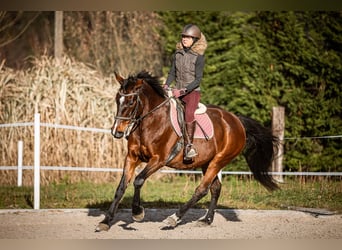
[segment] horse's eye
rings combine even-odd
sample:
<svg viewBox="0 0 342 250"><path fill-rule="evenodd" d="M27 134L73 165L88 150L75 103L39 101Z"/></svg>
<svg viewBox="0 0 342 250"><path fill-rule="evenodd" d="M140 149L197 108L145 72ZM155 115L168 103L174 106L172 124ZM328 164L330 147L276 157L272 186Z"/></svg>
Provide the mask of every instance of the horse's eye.
<svg viewBox="0 0 342 250"><path fill-rule="evenodd" d="M132 106L134 104L134 100L132 99L131 99L128 104L130 106Z"/></svg>

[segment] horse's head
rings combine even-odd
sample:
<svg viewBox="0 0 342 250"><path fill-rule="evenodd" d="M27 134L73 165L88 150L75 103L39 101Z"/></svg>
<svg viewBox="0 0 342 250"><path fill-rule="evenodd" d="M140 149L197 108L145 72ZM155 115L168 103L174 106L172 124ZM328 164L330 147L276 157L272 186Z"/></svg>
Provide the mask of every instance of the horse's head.
<svg viewBox="0 0 342 250"><path fill-rule="evenodd" d="M115 72L116 79L121 85L119 90L116 96L117 112L114 121L114 123L111 129L112 135L116 138L121 138L128 135L135 123L140 111L139 110L141 107L141 101L139 96L143 83L143 79L139 79L135 77L131 76L125 79Z"/></svg>
<svg viewBox="0 0 342 250"><path fill-rule="evenodd" d="M150 75L147 71L142 71L134 76L130 76L126 79L125 79L115 72L116 79L120 84L120 88L116 96L117 112L112 129L112 135L116 138L122 138L123 136L127 137L136 125L149 114L153 113L157 109L159 109L162 105L166 103L165 98L166 94L159 81L158 77ZM145 105L148 103L152 104L152 110L150 105ZM151 109L144 110L149 107Z"/></svg>

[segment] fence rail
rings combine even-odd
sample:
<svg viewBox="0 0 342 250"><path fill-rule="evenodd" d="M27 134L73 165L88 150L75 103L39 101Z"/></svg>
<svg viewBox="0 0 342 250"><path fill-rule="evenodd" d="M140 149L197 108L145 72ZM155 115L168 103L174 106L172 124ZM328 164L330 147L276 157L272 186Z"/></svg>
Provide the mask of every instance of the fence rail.
<svg viewBox="0 0 342 250"><path fill-rule="evenodd" d="M79 171L102 172L122 172L122 169L116 168L75 167L57 166L40 166L40 127L48 127L92 132L105 133L110 133L110 130L105 129L81 127L74 126L43 123L40 122L40 114L35 114L34 122L29 122L6 124L0 124L0 128L34 126L34 166L22 166L23 148L22 140L18 142L18 166L0 166L0 170L18 170L18 186L21 186L22 182L22 170L34 170L34 209L40 209L40 170L67 171ZM271 174L277 176L342 176L342 172L268 172ZM290 138L284 138L284 140L318 139L316 138L325 139L341 138L342 135L335 135L333 136L321 136L297 138L294 137ZM196 174L202 174L202 172L194 170L164 170L159 170L160 173L173 173ZM220 171L219 178L223 175L251 175L252 173L248 171Z"/></svg>
<svg viewBox="0 0 342 250"><path fill-rule="evenodd" d="M40 166L40 170L64 171L73 171L96 172L121 172L124 170L121 168L109 168L87 167L77 167L55 166ZM296 176L342 176L342 172L267 172L271 175ZM202 171L194 170L183 170L164 169L157 171L160 173L169 173L174 174L172 173L191 174L202 174ZM24 170L33 170L35 166L23 166L20 168L17 166L0 166L0 170L10 170L19 171L19 169ZM221 171L221 175L252 175L252 172L248 171Z"/></svg>

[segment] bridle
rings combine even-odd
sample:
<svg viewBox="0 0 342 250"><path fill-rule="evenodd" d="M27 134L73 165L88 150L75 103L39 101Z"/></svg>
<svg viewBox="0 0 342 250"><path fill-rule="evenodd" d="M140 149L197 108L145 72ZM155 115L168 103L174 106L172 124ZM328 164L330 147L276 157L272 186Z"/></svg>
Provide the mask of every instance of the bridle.
<svg viewBox="0 0 342 250"><path fill-rule="evenodd" d="M126 94L121 91L120 91L117 93L121 96L119 97L124 97L137 96L137 105L136 103L135 107L128 116L129 117L117 116L114 117L115 121L118 120L127 120L134 121L139 108L139 104L142 104L139 94L140 91L132 93Z"/></svg>
<svg viewBox="0 0 342 250"><path fill-rule="evenodd" d="M135 96L137 97L135 106L132 110L128 116L117 116L117 114L114 118L116 124L117 119L118 120L130 121L127 127L124 132L124 137L126 137L138 126L139 122L143 120L144 118L158 109L170 101L170 97L167 98L161 103L149 111L145 114L137 117L137 114L140 106L142 106L142 102L140 96L140 89L136 92L126 94L121 91L117 93L122 97L126 97ZM114 136L113 132L112 130L112 135Z"/></svg>

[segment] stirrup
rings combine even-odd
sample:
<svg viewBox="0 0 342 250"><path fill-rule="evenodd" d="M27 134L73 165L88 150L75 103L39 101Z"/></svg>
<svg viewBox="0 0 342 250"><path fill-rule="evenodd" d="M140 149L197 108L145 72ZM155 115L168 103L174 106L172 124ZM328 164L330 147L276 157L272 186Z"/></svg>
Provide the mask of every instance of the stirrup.
<svg viewBox="0 0 342 250"><path fill-rule="evenodd" d="M185 147L190 147L190 148L189 152L188 150L185 157L188 158L192 158L198 155L198 154L194 148L192 148L192 145L188 145Z"/></svg>

